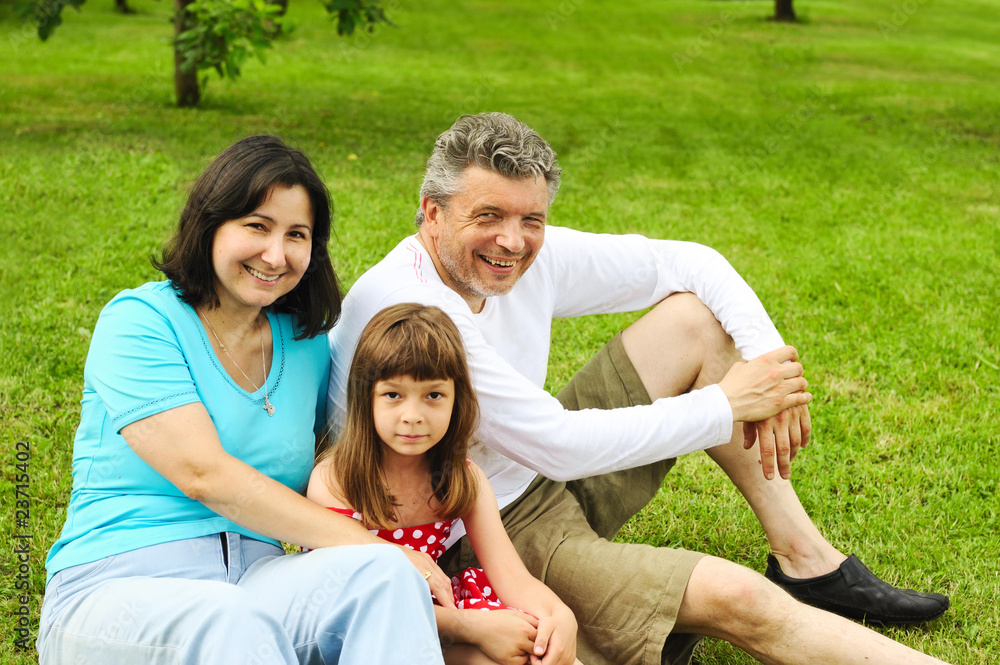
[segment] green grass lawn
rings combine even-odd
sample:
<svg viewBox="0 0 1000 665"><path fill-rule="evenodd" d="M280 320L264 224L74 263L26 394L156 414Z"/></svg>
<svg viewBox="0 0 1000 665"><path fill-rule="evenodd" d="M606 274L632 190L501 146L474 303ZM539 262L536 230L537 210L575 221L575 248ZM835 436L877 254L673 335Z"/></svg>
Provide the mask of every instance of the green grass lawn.
<svg viewBox="0 0 1000 665"><path fill-rule="evenodd" d="M338 229L331 252L347 286L411 229L422 169L435 136L463 112L506 110L535 127L559 152L565 183L550 215L553 223L595 231L628 232L698 241L721 250L756 289L788 342L800 348L813 393L814 440L792 466L799 494L825 535L895 583L950 594L953 609L931 625L887 633L955 664L992 664L1000 638L997 431L1000 373L1000 86L1000 6L993 2L802 1L800 25L771 24L766 1L593 2L388 2L396 26L351 40L338 39L318 3L292 2L296 30L235 83L211 81L199 110L174 109L168 3L136 0L137 16L115 15L111 2L90 1L42 44L15 20L9 0L0 2L0 410L3 625L0 661L18 665L36 660L15 648L20 593L17 547L30 542L29 622L35 626L43 592L45 553L59 533L71 486L71 453L90 331L102 306L118 291L159 277L147 258L169 236L193 178L221 148L250 133L276 132L311 155L332 189ZM719 471L701 453L682 460L653 504L626 527L623 539L702 550L763 570L767 549L758 524ZM613 333L638 315L556 322L549 383L555 389ZM699 656L706 665L753 662L724 643L706 641ZM18 525L15 485L27 474L31 517ZM18 459L18 441L30 446L30 460Z"/></svg>

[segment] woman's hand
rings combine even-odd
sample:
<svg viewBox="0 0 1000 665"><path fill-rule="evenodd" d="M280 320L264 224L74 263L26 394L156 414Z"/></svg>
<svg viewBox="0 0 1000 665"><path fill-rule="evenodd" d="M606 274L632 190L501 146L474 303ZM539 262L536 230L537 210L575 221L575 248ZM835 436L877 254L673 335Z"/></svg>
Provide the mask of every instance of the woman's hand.
<svg viewBox="0 0 1000 665"><path fill-rule="evenodd" d="M399 546L410 561L427 580L431 593L441 606L447 608L455 608L454 598L451 580L437 565L432 557L426 553L417 551L407 547Z"/></svg>

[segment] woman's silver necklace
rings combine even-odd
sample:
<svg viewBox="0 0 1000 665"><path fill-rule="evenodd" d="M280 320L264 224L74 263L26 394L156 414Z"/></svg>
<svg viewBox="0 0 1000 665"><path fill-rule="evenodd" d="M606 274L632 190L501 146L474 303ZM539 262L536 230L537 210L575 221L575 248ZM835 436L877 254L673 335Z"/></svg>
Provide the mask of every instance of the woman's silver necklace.
<svg viewBox="0 0 1000 665"><path fill-rule="evenodd" d="M199 312L199 315L205 320L216 339L221 349L250 384L254 386L256 392L261 392L261 388L256 385L253 381L242 369L229 353L210 321L204 313ZM263 407L269 416L273 416L275 412L275 408L270 402L268 398L267 377L264 356L264 350L261 327L258 319L258 331L260 340L262 361L262 367L264 378L263 387L264 403Z"/></svg>

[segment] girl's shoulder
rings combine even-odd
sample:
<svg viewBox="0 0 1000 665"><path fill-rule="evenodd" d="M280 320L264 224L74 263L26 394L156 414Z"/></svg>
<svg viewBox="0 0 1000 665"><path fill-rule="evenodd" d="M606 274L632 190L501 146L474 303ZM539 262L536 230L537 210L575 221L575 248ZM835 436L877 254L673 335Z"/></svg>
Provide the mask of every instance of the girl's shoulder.
<svg viewBox="0 0 1000 665"><path fill-rule="evenodd" d="M466 458L466 465L469 470L478 481L483 482L488 482L484 472L482 470L471 458Z"/></svg>
<svg viewBox="0 0 1000 665"><path fill-rule="evenodd" d="M328 457L315 465L311 473L306 492L306 497L314 502L329 508L349 509L354 510L343 497L343 493L332 471L332 463Z"/></svg>

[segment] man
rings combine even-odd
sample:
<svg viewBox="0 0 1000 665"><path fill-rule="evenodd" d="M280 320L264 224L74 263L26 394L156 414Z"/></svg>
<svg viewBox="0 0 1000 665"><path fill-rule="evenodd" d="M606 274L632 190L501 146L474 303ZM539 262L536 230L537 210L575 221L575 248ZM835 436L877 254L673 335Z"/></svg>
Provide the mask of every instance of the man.
<svg viewBox="0 0 1000 665"><path fill-rule="evenodd" d="M848 617L883 623L912 623L940 616L948 607L947 597L892 588L828 543L813 525L789 484L790 462L810 434L807 385L794 349L785 345L755 294L719 254L700 245L630 236L595 235L547 225L548 211L561 180L554 152L534 131L504 113L462 117L436 141L421 190L417 234L404 240L354 285L344 302L343 317L331 334L332 369L329 400L334 419L344 412L346 373L360 330L375 313L393 303L413 301L439 306L454 319L462 333L483 414L473 458L484 469L496 493L508 532L529 569L559 594L578 616L580 660L588 663L687 662L698 634L722 637L766 662L798 662L806 652L814 662L854 662L852 654L864 654L878 662L935 662L861 626L798 603L760 575L732 562L687 551L609 542L621 526L654 496L677 455L703 449L726 471L758 516L772 549L767 575L804 601ZM611 341L554 398L544 390L552 318L646 309L653 309ZM465 538L442 557L441 566L454 570L474 563Z"/></svg>

